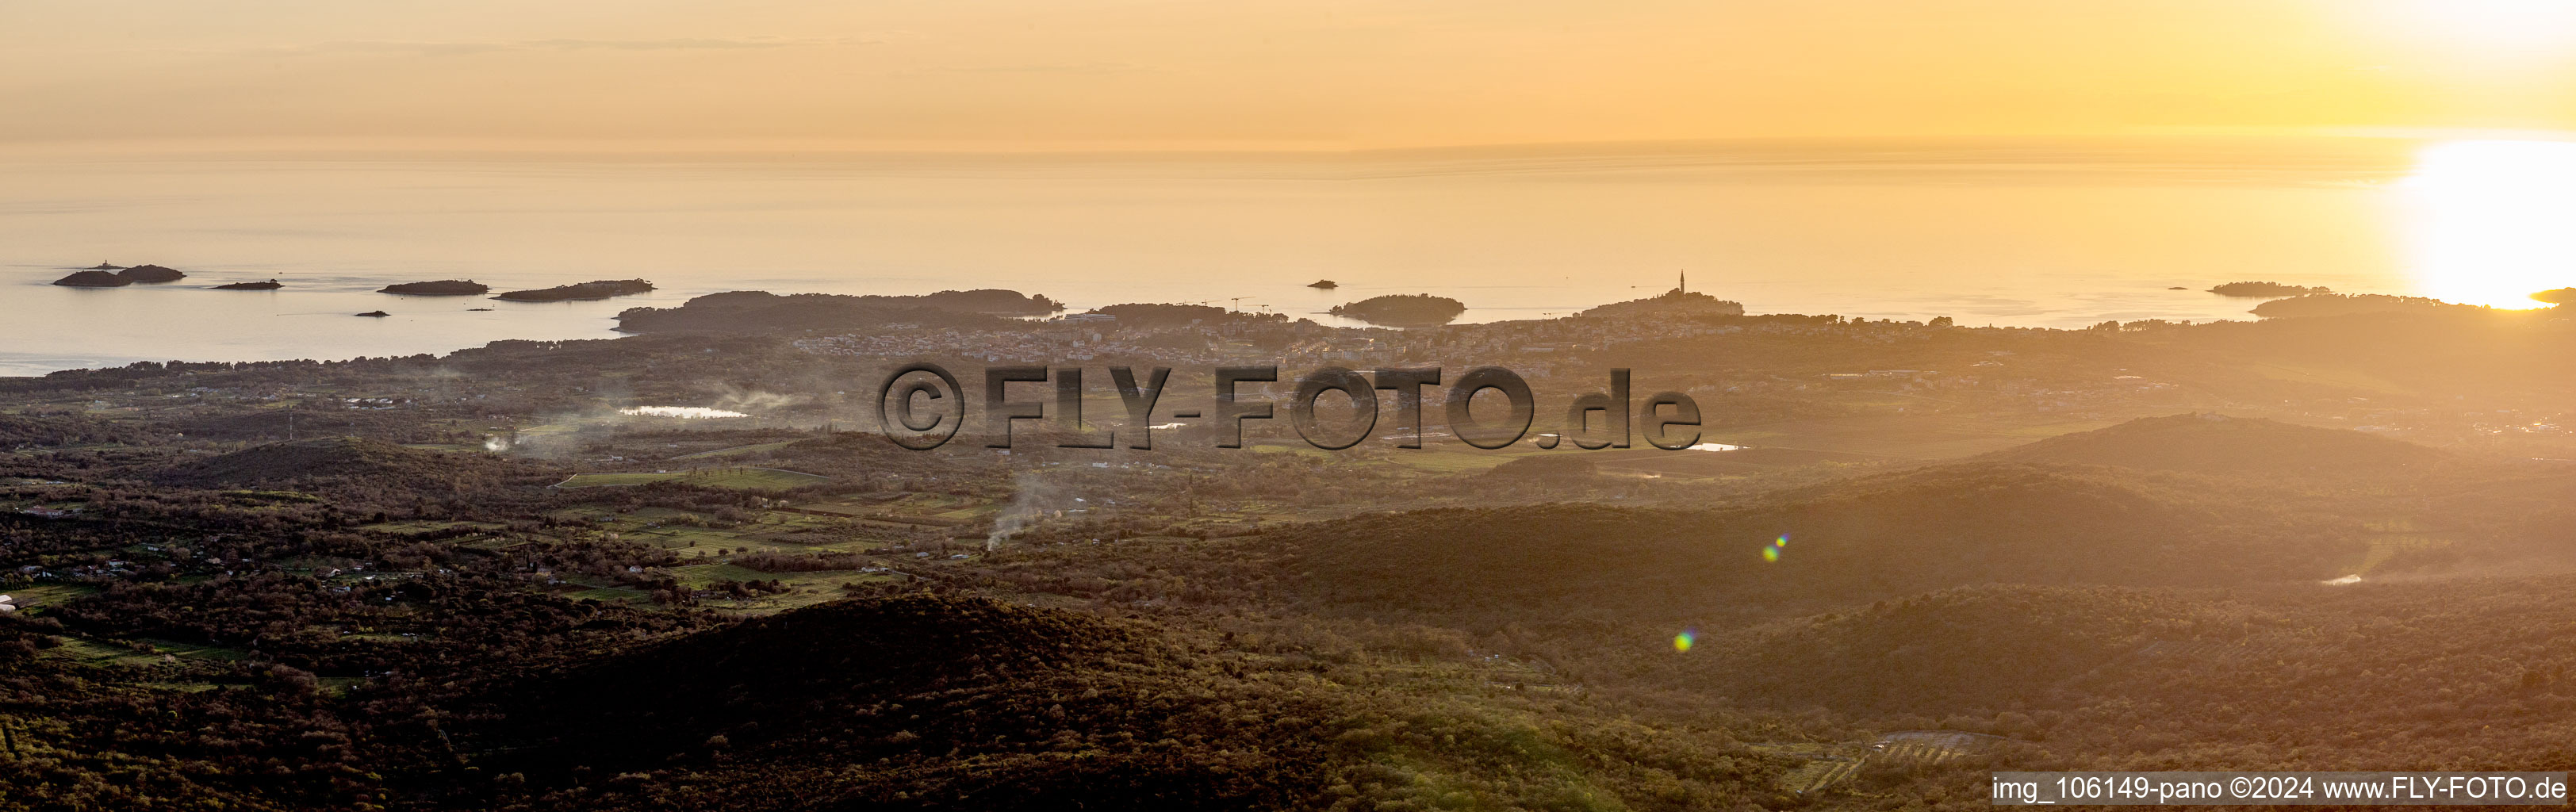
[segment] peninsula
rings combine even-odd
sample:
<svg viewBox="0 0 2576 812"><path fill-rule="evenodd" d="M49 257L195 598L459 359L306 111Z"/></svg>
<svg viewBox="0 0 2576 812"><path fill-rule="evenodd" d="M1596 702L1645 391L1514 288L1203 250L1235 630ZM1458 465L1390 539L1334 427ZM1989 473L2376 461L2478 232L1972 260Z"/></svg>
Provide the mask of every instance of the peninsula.
<svg viewBox="0 0 2576 812"><path fill-rule="evenodd" d="M2264 281L2248 281L2222 284L2209 289L2208 291L2222 296L2252 298L2279 298L2332 293L2329 288L2322 286L2303 286Z"/></svg>
<svg viewBox="0 0 2576 812"><path fill-rule="evenodd" d="M539 302L595 300L647 292L655 289L651 282L641 279L601 280L542 289L505 292L493 298L506 301Z"/></svg>
<svg viewBox="0 0 2576 812"><path fill-rule="evenodd" d="M2329 316L2404 311L2477 310L2472 306L2443 302L2433 298L2369 294L2342 295L2336 294L2313 294L2266 302L2249 311L2260 317L2268 319Z"/></svg>
<svg viewBox="0 0 2576 812"><path fill-rule="evenodd" d="M997 317L1036 316L1062 311L1064 306L1042 295L1025 295L1012 290L981 289L962 291L952 290L910 296L811 294L779 295L763 291L735 291L698 296L675 308L634 307L618 314L619 330L631 332L672 331L761 332L825 329L853 329L897 322L920 324L987 324Z"/></svg>
<svg viewBox="0 0 2576 812"><path fill-rule="evenodd" d="M1710 295L1676 288L1658 296L1603 305L1582 311L1578 315L1582 317L1605 318L1658 318L1678 316L1741 316L1745 311L1741 302L1719 299Z"/></svg>

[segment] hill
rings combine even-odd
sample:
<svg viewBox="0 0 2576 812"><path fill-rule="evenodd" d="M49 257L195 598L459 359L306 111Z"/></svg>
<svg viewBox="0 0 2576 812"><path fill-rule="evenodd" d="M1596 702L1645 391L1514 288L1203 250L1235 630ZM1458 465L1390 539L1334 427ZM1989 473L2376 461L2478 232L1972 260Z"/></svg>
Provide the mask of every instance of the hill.
<svg viewBox="0 0 2576 812"><path fill-rule="evenodd" d="M241 488L290 484L302 487L352 487L391 492L414 491L444 494L517 484L543 484L551 473L503 457L422 450L364 438L340 437L269 443L168 468L155 478L164 484L209 488Z"/></svg>
<svg viewBox="0 0 2576 812"><path fill-rule="evenodd" d="M1712 728L1694 725L1651 727L1591 706L1481 691L1457 696L1347 685L1357 660L1323 674L1308 636L1259 642L1146 620L927 593L852 598L750 620L549 673L539 669L489 689L455 750L485 775L516 776L474 808L619 809L1428 809L1474 797L1494 808L1557 808L1569 797L1660 801L1669 809L1727 808L1722 800L1769 792L1784 766Z"/></svg>
<svg viewBox="0 0 2576 812"><path fill-rule="evenodd" d="M768 806L790 796L809 804L996 809L1272 808L1316 788L1324 745L1297 721L1321 716L1316 705L1281 688L1235 678L1140 624L989 600L918 595L842 600L738 624L511 687L495 700L509 715L482 737L495 752L485 769L526 772L534 785L563 780L578 766L600 774L676 768L702 807Z"/></svg>
<svg viewBox="0 0 2576 812"><path fill-rule="evenodd" d="M101 443L143 444L155 438L153 433L132 425L115 423L81 415L50 415L44 416L0 414L0 451L27 446L56 446Z"/></svg>
<svg viewBox="0 0 2576 812"><path fill-rule="evenodd" d="M2138 419L2107 428L2064 435L1985 455L1982 459L2004 462L2080 464L2241 476L2379 477L2426 473L2451 455L2436 449L2356 431L2303 426L2256 418L2235 418L2207 412Z"/></svg>
<svg viewBox="0 0 2576 812"><path fill-rule="evenodd" d="M2149 586L2220 585L2333 577L2363 554L2359 525L2342 519L2291 514L2259 497L2239 496L2224 488L2193 489L2117 473L1973 463L1837 482L1773 494L1721 509L1691 510L1564 504L1482 509L1444 509L1305 525L1269 534L1288 553L1294 598L1335 612L1495 627L1509 623L1734 620L1790 609L1813 610L1923 591L1986 583Z"/></svg>
<svg viewBox="0 0 2576 812"><path fill-rule="evenodd" d="M2236 618L2219 605L2198 603L2167 592L2118 588L1991 585L1953 589L1880 601L1857 610L1804 617L1715 635L1693 649L1697 660L1684 670L1731 695L1752 697L1787 707L1821 706L1862 713L1906 712L1934 715L2041 700L2052 687L2132 651L2152 639L2219 627Z"/></svg>

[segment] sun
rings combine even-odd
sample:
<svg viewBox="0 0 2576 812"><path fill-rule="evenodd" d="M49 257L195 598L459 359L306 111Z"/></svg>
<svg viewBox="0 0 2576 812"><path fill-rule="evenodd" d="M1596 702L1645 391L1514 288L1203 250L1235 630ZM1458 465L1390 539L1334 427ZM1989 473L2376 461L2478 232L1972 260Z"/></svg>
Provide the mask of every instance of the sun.
<svg viewBox="0 0 2576 812"><path fill-rule="evenodd" d="M2576 196L2576 142L2493 140L2448 141L2427 146L2418 157L2415 172L2401 185L2407 201L2414 281L2420 293L2447 301L2512 308L2539 307L2530 294L2576 285Z"/></svg>

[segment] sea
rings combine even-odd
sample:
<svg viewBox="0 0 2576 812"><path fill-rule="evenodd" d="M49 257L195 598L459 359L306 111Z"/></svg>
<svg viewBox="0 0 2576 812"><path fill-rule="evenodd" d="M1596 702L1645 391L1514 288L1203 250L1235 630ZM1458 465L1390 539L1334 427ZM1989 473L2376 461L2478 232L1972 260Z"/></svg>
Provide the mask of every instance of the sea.
<svg viewBox="0 0 2576 812"><path fill-rule="evenodd" d="M610 339L618 312L729 290L879 294L1008 287L1085 308L1127 302L1205 303L1342 324L1322 310L1385 293L1435 293L1467 303L1462 323L1549 318L1685 286L1745 304L1749 311L1908 320L1948 316L1960 324L2075 328L2104 321L2249 319L2254 302L2204 292L2220 282L2260 280L2518 306L2514 296L2576 282L2557 220L2486 226L2479 211L2565 205L2567 192L2542 187L2559 161L2576 168L2576 146L2555 141L2461 142L2381 137L1888 141L1744 141L1283 153L728 153L370 152L0 153L0 376L167 360L337 359L447 352L500 339ZM596 279L648 278L658 290L604 301L535 303L376 294L386 284L456 278L511 291ZM53 279L98 263L167 265L190 274L180 282L97 290L52 286ZM213 291L214 284L274 279L274 291Z"/></svg>

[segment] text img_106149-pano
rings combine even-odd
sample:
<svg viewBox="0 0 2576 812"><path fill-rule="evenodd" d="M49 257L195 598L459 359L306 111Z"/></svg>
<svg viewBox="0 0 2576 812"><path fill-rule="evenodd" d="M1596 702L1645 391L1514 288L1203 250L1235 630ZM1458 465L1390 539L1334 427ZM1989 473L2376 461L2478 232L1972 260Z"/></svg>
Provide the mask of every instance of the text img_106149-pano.
<svg viewBox="0 0 2576 812"><path fill-rule="evenodd" d="M1424 388L1442 386L1448 431L1459 440L1480 449L1503 449L1526 437L1536 416L1537 398L1525 378L1507 368L1486 366L1470 369L1450 383L1440 367L1379 368L1367 374L1341 367L1321 367L1296 378L1287 403L1287 419L1305 441L1317 449L1345 450L1372 436L1380 418L1377 389L1394 392L1393 428L1400 448L1422 448ZM1040 420L1058 448L1119 448L1151 450L1154 428L1177 428L1179 423L1154 424L1155 409L1169 388L1171 368L1156 367L1141 379L1131 367L1107 368L1127 416L1123 425L1099 428L1083 420L1084 369L1078 366L996 366L985 368L982 396L988 447L1011 449L1015 422ZM1561 431L1539 436L1534 444L1552 450L1563 438L1584 449L1628 448L1639 434L1653 448L1682 451L1700 441L1701 410L1689 395L1668 390L1639 399L1632 396L1630 369L1609 369L1607 390L1580 394L1569 403ZM946 445L962 430L971 407L956 375L937 363L915 362L891 371L877 391L882 432L902 447L925 451ZM1170 410L1171 420L1209 419L1217 448L1244 448L1244 421L1276 419L1272 399L1242 397L1254 387L1283 381L1277 366L1218 367L1213 371L1212 410ZM1469 410L1474 397L1489 390L1501 396L1509 411L1503 417L1480 419ZM1013 400L1012 384L1053 386L1053 408L1043 400ZM1331 392L1348 403L1347 413L1328 416L1319 407Z"/></svg>

